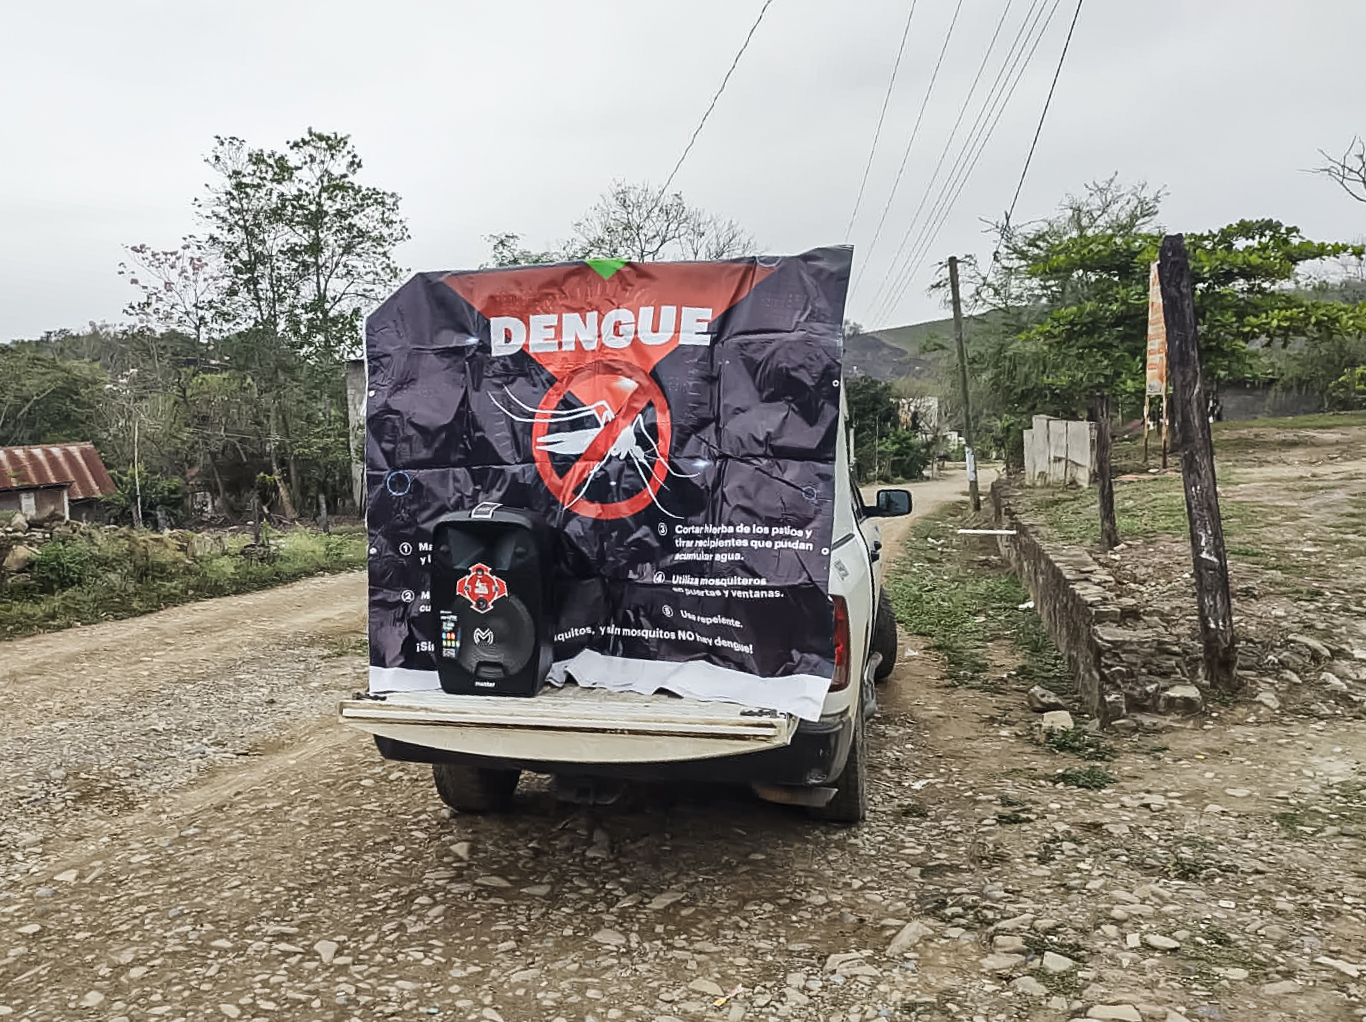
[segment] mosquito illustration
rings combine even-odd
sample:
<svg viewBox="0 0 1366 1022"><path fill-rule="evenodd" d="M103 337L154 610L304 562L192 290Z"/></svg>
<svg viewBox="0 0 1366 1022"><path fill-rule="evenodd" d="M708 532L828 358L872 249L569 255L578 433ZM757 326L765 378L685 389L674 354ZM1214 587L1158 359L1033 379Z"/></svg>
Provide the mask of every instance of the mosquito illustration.
<svg viewBox="0 0 1366 1022"><path fill-rule="evenodd" d="M529 406L504 387L504 392L510 402L530 413L530 417L510 410L493 398L493 403L514 421L566 425L591 419L593 423L582 428L566 430L539 438L537 442L538 450L557 455L582 456L608 423L617 417L607 402L599 400L582 408L569 410L543 410ZM633 464L648 488L653 473L642 440L653 453L655 462L664 464L666 473L682 478L692 478L696 476L676 471L662 457L657 444L647 431L642 410L628 428L620 432L605 455L598 461L566 507L571 508L583 497L605 463L611 458ZM660 504L654 492L650 491L652 502L666 515L676 518L682 517L669 511Z"/></svg>

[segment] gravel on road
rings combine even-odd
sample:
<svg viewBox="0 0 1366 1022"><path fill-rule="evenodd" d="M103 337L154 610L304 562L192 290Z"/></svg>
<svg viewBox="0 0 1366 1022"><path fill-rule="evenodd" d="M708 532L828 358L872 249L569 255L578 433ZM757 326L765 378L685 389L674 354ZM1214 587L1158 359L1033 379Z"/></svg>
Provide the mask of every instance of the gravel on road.
<svg viewBox="0 0 1366 1022"><path fill-rule="evenodd" d="M353 651L363 618L363 577L341 576L1 646L3 681L21 704L0 723L4 786L0 801L0 1019L129 1021L418 1019L555 1020L811 1019L1036 1020L1354 1019L1366 1015L1366 887L1359 827L1366 827L1363 726L1266 715L1250 722L1174 721L1164 731L1112 739L1111 786L1095 789L1058 784L1064 769L1087 765L1042 745L1024 685L1004 676L996 693L947 686L932 655L910 636L870 728L873 804L868 824L841 830L724 787L639 786L611 807L565 805L543 779L525 779L510 816L451 816L436 799L427 768L382 762L365 736L334 725L334 703L363 684L364 659Z"/></svg>

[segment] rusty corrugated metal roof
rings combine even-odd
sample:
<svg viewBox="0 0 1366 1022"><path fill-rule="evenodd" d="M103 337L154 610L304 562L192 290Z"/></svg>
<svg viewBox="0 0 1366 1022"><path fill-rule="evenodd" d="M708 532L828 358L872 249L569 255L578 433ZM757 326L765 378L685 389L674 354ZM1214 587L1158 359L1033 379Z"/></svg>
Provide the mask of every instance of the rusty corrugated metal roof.
<svg viewBox="0 0 1366 1022"><path fill-rule="evenodd" d="M93 445L89 442L60 444L0 448L0 491L45 486L69 484L68 497L73 500L93 498L113 494L115 486Z"/></svg>

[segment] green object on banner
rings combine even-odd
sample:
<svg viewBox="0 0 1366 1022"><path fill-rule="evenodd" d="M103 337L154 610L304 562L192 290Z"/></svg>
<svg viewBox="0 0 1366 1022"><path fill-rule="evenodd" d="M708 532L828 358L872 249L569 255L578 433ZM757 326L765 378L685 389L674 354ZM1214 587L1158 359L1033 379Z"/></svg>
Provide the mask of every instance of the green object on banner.
<svg viewBox="0 0 1366 1022"><path fill-rule="evenodd" d="M628 260L613 258L609 259L589 259L584 261L604 279L609 279L626 264Z"/></svg>

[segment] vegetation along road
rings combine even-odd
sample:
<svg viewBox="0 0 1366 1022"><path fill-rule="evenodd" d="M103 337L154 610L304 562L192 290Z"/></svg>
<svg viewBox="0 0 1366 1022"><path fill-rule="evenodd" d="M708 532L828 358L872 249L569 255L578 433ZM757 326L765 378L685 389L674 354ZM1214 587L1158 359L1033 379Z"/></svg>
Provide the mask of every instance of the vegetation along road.
<svg viewBox="0 0 1366 1022"><path fill-rule="evenodd" d="M367 739L333 724L333 704L362 684L362 575L346 574L4 644L0 682L12 699L1 726L0 1015L18 1020L356 1020L427 1017L488 1020L859 1019L1350 1019L1362 1013L1358 980L1366 892L1356 828L1366 812L1356 766L1366 749L1364 725L1264 719L1116 739L1078 732L1041 744L1022 693L1047 673L1048 652L987 539L956 535L965 520L957 480L917 488L918 512L890 574L905 619L927 632L960 614L981 648L954 651L955 680L926 640L908 635L872 727L873 809L868 824L845 831L721 788L636 790L618 805L590 810L560 804L542 781L524 782L512 816L453 818L440 806L423 767L381 763ZM924 578L970 596L972 605L925 588Z"/></svg>

